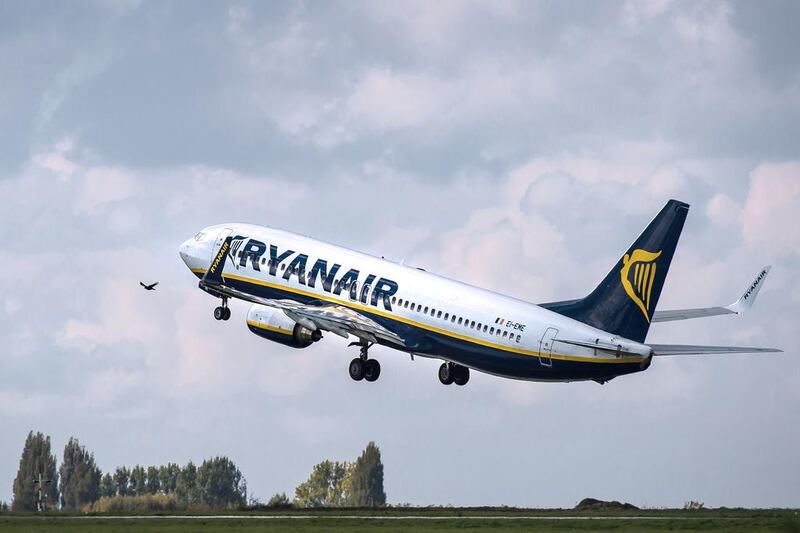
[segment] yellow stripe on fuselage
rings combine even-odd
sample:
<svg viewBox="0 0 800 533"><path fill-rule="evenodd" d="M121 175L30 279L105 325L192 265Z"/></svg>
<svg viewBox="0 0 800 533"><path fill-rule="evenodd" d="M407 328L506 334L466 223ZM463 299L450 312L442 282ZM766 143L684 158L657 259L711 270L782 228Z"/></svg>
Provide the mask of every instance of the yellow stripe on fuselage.
<svg viewBox="0 0 800 533"><path fill-rule="evenodd" d="M240 281L276 289L320 300L324 300L332 303L378 315L388 319L403 323L429 331L468 342L521 355L540 357L540 352L522 349L486 341L482 339L472 337L411 320L376 308L366 306L347 300L341 300L325 295L306 291L296 288L229 273L223 273L223 278ZM605 358L558 354L554 353L545 357L559 360L589 363L639 363L644 361L644 357L610 358ZM190 269L195 273L204 275L205 269Z"/></svg>

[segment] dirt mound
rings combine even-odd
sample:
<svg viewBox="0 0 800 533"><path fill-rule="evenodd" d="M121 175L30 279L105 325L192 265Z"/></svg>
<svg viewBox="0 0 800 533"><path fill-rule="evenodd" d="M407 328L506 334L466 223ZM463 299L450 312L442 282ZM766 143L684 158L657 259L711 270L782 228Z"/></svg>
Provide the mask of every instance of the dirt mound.
<svg viewBox="0 0 800 533"><path fill-rule="evenodd" d="M584 498L575 506L575 510L609 511L614 510L637 510L639 508L629 503L622 503L618 501L605 501L592 498Z"/></svg>

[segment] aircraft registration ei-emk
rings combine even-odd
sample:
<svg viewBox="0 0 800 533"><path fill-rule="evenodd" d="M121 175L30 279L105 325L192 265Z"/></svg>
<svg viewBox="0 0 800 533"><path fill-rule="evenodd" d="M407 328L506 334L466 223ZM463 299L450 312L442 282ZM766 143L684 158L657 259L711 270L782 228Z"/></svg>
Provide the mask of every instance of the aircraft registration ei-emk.
<svg viewBox="0 0 800 533"><path fill-rule="evenodd" d="M456 281L428 272L289 232L260 226L234 223L206 227L180 246L180 255L205 292L222 300L213 313L217 321L230 319L229 299L233 298L252 303L246 318L250 331L264 338L293 348L305 348L320 340L324 331L346 338L353 336L361 354L348 364L351 379L374 381L380 376L380 364L369 356L369 349L377 343L412 355L444 360L437 375L443 384L467 384L471 370L511 379L562 382L593 380L602 384L616 377L646 370L656 356L772 352L781 351L768 348L655 344L645 342L651 322L681 320L728 314L741 314L752 305L771 267L763 268L736 303L722 307L660 311L656 308L690 205L671 199L588 296L574 300L534 304Z"/></svg>

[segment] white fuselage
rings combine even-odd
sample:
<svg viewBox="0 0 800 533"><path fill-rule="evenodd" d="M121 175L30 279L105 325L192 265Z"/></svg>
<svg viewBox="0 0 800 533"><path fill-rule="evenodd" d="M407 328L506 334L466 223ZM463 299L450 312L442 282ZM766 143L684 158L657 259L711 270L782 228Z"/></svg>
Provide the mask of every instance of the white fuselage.
<svg viewBox="0 0 800 533"><path fill-rule="evenodd" d="M340 305L370 317L407 340L404 344L382 343L403 351L453 362L481 371L510 378L547 381L606 380L615 376L646 369L650 362L649 346L618 337L530 303L456 281L421 270L285 231L247 224L224 224L206 228L181 246L180 255L188 267L199 277L205 273L222 238L230 234L242 238L230 261L226 262L222 276L239 290L263 297ZM574 343L593 344L606 349L596 349ZM621 349L616 354L609 351L608 346L617 346ZM358 280L341 283L349 271L348 280Z"/></svg>

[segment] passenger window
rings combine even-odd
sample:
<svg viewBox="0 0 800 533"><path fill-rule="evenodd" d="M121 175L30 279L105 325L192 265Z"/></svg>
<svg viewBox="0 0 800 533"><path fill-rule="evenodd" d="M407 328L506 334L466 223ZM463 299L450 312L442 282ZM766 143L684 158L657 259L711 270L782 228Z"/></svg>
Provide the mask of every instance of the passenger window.
<svg viewBox="0 0 800 533"><path fill-rule="evenodd" d="M482 324L480 323L478 323L477 326L478 331L480 331L482 327Z"/></svg>
<svg viewBox="0 0 800 533"><path fill-rule="evenodd" d="M435 317L436 313L436 310L432 308L431 311L431 316Z"/></svg>
<svg viewBox="0 0 800 533"><path fill-rule="evenodd" d="M409 302L407 299L404 303L404 308L408 308L409 306Z"/></svg>
<svg viewBox="0 0 800 533"><path fill-rule="evenodd" d="M442 316L442 311L438 311L437 316L437 318L441 318Z"/></svg>
<svg viewBox="0 0 800 533"><path fill-rule="evenodd" d="M426 314L428 313L428 307L426 307L428 306L424 307L424 309L423 313Z"/></svg>
<svg viewBox="0 0 800 533"><path fill-rule="evenodd" d="M483 331L485 334L488 330L488 327L489 326L485 325L483 327Z"/></svg>
<svg viewBox="0 0 800 533"><path fill-rule="evenodd" d="M503 331L502 337L505 338L507 337L507 331Z"/></svg>
<svg viewBox="0 0 800 533"><path fill-rule="evenodd" d="M283 270L281 271L285 270L286 266L286 264L281 264L280 266L280 270Z"/></svg>
<svg viewBox="0 0 800 533"><path fill-rule="evenodd" d="M458 325L462 325L462 317L459 317L458 320Z"/></svg>
<svg viewBox="0 0 800 533"><path fill-rule="evenodd" d="M493 335L495 330L493 326L490 330L490 334L492 334Z"/></svg>
<svg viewBox="0 0 800 533"><path fill-rule="evenodd" d="M519 343L521 339L521 335L516 335L516 342Z"/></svg>
<svg viewBox="0 0 800 533"><path fill-rule="evenodd" d="M413 311L415 310L415 305L413 302L410 306L410 310Z"/></svg>
<svg viewBox="0 0 800 533"><path fill-rule="evenodd" d="M398 305L401 306L403 305L403 300L402 298L398 300Z"/></svg>
<svg viewBox="0 0 800 533"><path fill-rule="evenodd" d="M444 318L445 321L447 321L449 317L449 313L445 313Z"/></svg>
<svg viewBox="0 0 800 533"><path fill-rule="evenodd" d="M470 328L474 329L475 327L475 321L471 321Z"/></svg>
<svg viewBox="0 0 800 533"><path fill-rule="evenodd" d="M454 314L451 319L451 322L454 323L456 322L456 317Z"/></svg>
<svg viewBox="0 0 800 533"><path fill-rule="evenodd" d="M496 331L496 334L499 338L501 335L501 330L498 328Z"/></svg>
<svg viewBox="0 0 800 533"><path fill-rule="evenodd" d="M393 296L391 299L391 303L394 304L396 303L396 297Z"/></svg>

